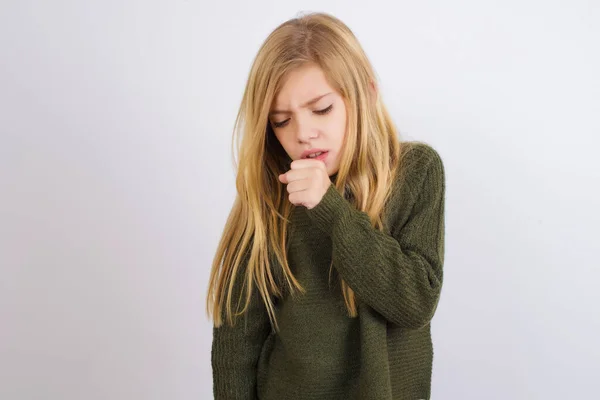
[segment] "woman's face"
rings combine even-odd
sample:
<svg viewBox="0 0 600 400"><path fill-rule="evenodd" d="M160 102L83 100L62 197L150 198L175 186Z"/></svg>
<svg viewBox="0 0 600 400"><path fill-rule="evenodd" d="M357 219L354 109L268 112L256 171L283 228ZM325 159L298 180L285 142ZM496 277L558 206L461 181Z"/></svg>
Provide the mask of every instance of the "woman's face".
<svg viewBox="0 0 600 400"><path fill-rule="evenodd" d="M276 97L270 111L269 120L276 137L289 156L293 160L310 157L313 152L324 152L314 159L323 161L330 177L338 171L340 159L340 154L346 132L346 107L343 98L328 83L322 70L314 64L308 64L293 70L286 75L282 88Z"/></svg>

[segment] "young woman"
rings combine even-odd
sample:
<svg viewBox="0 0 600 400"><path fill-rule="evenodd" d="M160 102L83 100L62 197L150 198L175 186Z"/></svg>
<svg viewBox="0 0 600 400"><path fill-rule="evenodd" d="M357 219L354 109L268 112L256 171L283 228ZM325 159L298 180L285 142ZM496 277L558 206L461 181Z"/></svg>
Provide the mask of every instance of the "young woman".
<svg viewBox="0 0 600 400"><path fill-rule="evenodd" d="M430 323L439 302L443 279L445 178L443 164L438 152L424 142L402 142L379 93L374 70L351 30L336 17L322 13L313 13L286 21L275 29L263 43L252 65L236 123L238 136L237 195L214 259L207 298L207 310L214 320L212 357L214 399L246 399L279 400L309 399L414 400L430 398L433 354Z"/></svg>

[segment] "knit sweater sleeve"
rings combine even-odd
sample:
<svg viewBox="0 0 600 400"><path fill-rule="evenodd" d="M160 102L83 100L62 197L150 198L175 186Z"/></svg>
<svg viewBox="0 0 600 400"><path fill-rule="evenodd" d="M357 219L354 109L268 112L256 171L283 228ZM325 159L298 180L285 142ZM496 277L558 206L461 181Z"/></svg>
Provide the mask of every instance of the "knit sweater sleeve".
<svg viewBox="0 0 600 400"><path fill-rule="evenodd" d="M437 307L442 285L444 252L444 213L445 179L443 163L438 153L428 145L423 153L429 157L423 168L415 172L407 171L407 175L418 176L412 183L417 189L405 188L415 193L412 204L392 204L391 207L412 207L409 218L400 227L400 221L391 220L390 235L373 227L367 214L354 208L336 189L332 183L320 203L307 211L314 224L332 238L332 261L341 276L355 293L358 299L368 305L390 322L403 327L417 329L429 323Z"/></svg>
<svg viewBox="0 0 600 400"><path fill-rule="evenodd" d="M223 311L223 324L218 327L213 326L213 337L211 355L211 359L213 374L213 392L215 400L253 400L257 399L256 389L257 365L263 345L271 330L271 325L265 305L256 286L252 291L251 300L246 313L242 316L233 319L235 323L233 327L228 324ZM232 302L234 309L241 289L243 273L235 282L233 293ZM245 301L245 290L242 300L242 307Z"/></svg>

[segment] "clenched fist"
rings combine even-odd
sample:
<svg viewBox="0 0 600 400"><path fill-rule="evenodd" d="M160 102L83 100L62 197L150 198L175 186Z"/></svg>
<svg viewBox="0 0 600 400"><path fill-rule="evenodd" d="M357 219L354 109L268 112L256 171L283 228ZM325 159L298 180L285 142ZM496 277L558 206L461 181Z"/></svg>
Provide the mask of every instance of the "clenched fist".
<svg viewBox="0 0 600 400"><path fill-rule="evenodd" d="M289 201L296 205L302 205L309 209L315 207L321 200L331 184L332 183L326 170L325 163L319 160L305 159L299 159L291 162L291 170L283 174L279 175L279 179L282 183L287 184L287 190L289 194Z"/></svg>

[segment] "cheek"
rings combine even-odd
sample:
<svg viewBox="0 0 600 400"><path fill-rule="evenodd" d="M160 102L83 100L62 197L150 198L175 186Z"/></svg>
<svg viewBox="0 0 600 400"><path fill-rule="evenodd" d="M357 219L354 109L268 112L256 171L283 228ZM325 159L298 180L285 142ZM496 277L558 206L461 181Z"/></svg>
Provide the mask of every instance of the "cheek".
<svg viewBox="0 0 600 400"><path fill-rule="evenodd" d="M344 112L339 112L335 115L331 117L333 117L330 122L329 130L331 137L337 141L342 141L345 135L346 129L346 116Z"/></svg>

